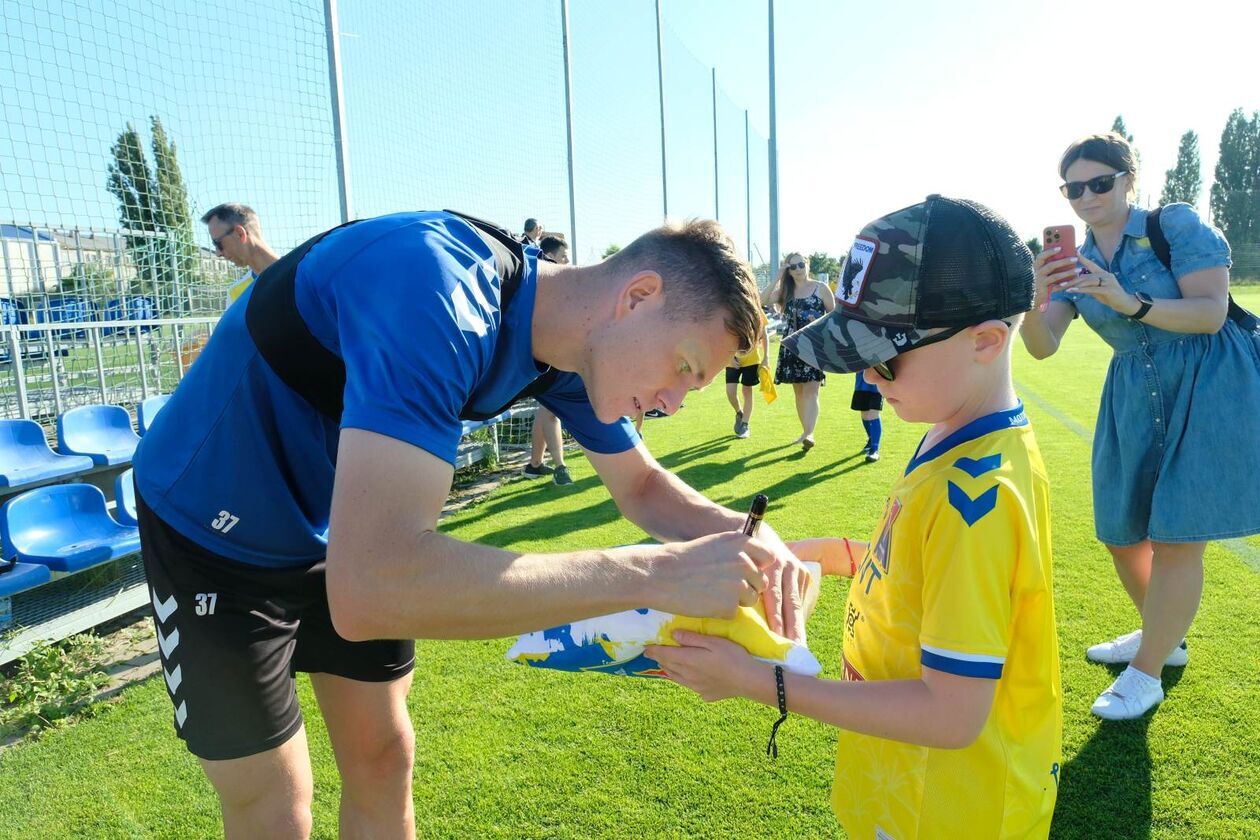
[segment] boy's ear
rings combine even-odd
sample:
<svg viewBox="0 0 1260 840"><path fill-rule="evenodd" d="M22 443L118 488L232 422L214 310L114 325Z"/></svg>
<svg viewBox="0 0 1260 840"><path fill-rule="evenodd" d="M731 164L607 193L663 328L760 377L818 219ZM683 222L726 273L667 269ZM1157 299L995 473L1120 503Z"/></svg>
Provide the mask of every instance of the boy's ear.
<svg viewBox="0 0 1260 840"><path fill-rule="evenodd" d="M988 320L971 328L973 344L973 349L979 362L987 364L999 357L1009 345L1012 337L1013 329L1002 320Z"/></svg>
<svg viewBox="0 0 1260 840"><path fill-rule="evenodd" d="M660 303L663 299L663 280L657 272L649 270L645 270L637 273L624 282L618 298L617 313L619 317L626 314L646 303Z"/></svg>

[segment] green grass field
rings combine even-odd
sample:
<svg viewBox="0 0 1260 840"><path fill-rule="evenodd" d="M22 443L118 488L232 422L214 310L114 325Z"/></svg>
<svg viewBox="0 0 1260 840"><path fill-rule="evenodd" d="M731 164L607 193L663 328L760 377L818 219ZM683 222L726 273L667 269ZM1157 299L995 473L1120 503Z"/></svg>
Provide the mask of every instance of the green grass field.
<svg viewBox="0 0 1260 840"><path fill-rule="evenodd" d="M471 643L421 642L411 702L418 740L414 796L421 836L454 838L725 837L826 837L841 833L828 807L835 736L821 724L793 717L780 731L778 762L765 757L772 712L742 701L708 705L670 683L534 671L504 661L507 640ZM1209 548L1203 607L1189 635L1190 666L1166 673L1167 701L1141 722L1102 725L1087 710L1116 672L1084 661L1084 647L1139 625L1103 549L1092 537L1089 438L1109 352L1078 323L1059 354L1038 364L1019 351L1015 372L1052 478L1057 612L1063 665L1065 762L1053 835L1062 838L1223 838L1260 836L1260 540L1255 537ZM221 832L213 791L171 730L169 705L160 676L129 689L101 714L0 754L0 838L209 837ZM735 440L721 383L690 397L681 415L644 426L649 446L663 463L719 502L742 508L757 491L770 494L772 523L784 536L867 535L875 525L886 492L923 433L886 412L884 460L868 467L856 454L864 439L856 415L848 409L852 380L834 376L824 390L817 448L806 455L788 444L799 432L789 388L774 405L757 407L750 440ZM444 530L460 538L524 550L561 550L639 541L643 534L621 519L585 460L574 457L572 487L516 480L444 523ZM315 714L308 716L316 781L315 836L336 836L338 783L326 734ZM829 580L811 626L811 643L830 677L838 677L839 629L846 584ZM1260 288L1239 293L1242 304L1260 310ZM305 709L315 710L308 683L298 681Z"/></svg>

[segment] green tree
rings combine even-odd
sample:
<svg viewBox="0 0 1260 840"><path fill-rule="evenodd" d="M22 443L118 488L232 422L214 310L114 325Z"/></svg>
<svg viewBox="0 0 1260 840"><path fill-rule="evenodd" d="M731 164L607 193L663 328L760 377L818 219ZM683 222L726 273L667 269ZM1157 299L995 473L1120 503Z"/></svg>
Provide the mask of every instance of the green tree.
<svg viewBox="0 0 1260 840"><path fill-rule="evenodd" d="M809 256L809 269L811 276L817 278L820 273L827 273L830 282L835 283L840 276L842 269L842 261L824 252L815 252Z"/></svg>
<svg viewBox="0 0 1260 840"><path fill-rule="evenodd" d="M1127 130L1122 115L1117 115L1113 122L1111 130L1123 137L1131 144L1134 142L1134 137Z"/></svg>
<svg viewBox="0 0 1260 840"><path fill-rule="evenodd" d="M112 266L102 262L86 261L72 266L69 273L60 280L59 288L63 293L85 295L95 298L106 298L117 295L118 285Z"/></svg>
<svg viewBox="0 0 1260 840"><path fill-rule="evenodd" d="M174 143L169 140L159 118L152 117L154 167L150 168L139 134L129 122L112 147L107 188L119 201L119 221L125 232L127 246L140 277L142 287L178 300L180 284L190 282L196 266L196 254L186 188L179 167Z"/></svg>
<svg viewBox="0 0 1260 840"><path fill-rule="evenodd" d="M1138 165L1138 169L1141 170L1141 155L1136 146L1133 135L1129 133L1124 123L1122 115L1117 115L1114 120L1111 130L1124 138L1133 147L1135 159ZM1140 189L1135 191L1134 201L1137 201L1141 196Z"/></svg>
<svg viewBox="0 0 1260 840"><path fill-rule="evenodd" d="M621 246L614 243L608 246L602 254L602 258L606 259L621 250Z"/></svg>
<svg viewBox="0 0 1260 840"><path fill-rule="evenodd" d="M1026 244L1034 256L1040 254L1043 249L1041 241L1039 237L1033 237L1027 240L1025 244Z"/></svg>
<svg viewBox="0 0 1260 840"><path fill-rule="evenodd" d="M1192 129L1181 136L1176 163L1173 168L1167 170L1165 184L1160 197L1160 205L1176 202L1184 202L1196 207L1202 187L1201 168L1197 135Z"/></svg>
<svg viewBox="0 0 1260 840"><path fill-rule="evenodd" d="M121 133L111 150L113 161L110 166L107 187L119 202L119 220L124 230L139 231L152 231L156 229L153 214L154 195L156 191L140 138L133 126L129 122L125 130Z"/></svg>
<svg viewBox="0 0 1260 840"><path fill-rule="evenodd" d="M197 266L197 253L187 192L178 161L175 143L168 136L159 118L153 115L151 122L153 159L155 163L156 197L155 218L157 229L167 234L163 256L170 265L171 280L177 282L179 278L192 279Z"/></svg>
<svg viewBox="0 0 1260 840"><path fill-rule="evenodd" d="M1210 208L1214 222L1233 246L1260 241L1260 130L1260 112L1253 112L1249 120L1240 107L1230 114L1221 137L1218 160L1214 172L1215 179L1210 192Z"/></svg>

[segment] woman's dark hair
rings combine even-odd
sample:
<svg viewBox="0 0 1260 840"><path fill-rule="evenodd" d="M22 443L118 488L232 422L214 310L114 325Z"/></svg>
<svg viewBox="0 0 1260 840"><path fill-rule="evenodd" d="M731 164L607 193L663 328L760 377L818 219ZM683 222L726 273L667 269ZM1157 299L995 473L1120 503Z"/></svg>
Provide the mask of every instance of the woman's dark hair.
<svg viewBox="0 0 1260 840"><path fill-rule="evenodd" d="M786 256L778 278L779 294L772 302L781 310L786 310L786 302L794 298L796 291L796 283L789 266L794 257L804 262L804 255L797 252L789 252ZM806 270L808 276L808 264Z"/></svg>
<svg viewBox="0 0 1260 840"><path fill-rule="evenodd" d="M1134 149L1124 137L1114 132L1107 132L1083 137L1070 144L1060 160L1059 174L1065 181L1067 169L1078 160L1087 160L1110 166L1118 171L1131 173L1131 190L1136 190L1136 183L1138 172L1138 162Z"/></svg>

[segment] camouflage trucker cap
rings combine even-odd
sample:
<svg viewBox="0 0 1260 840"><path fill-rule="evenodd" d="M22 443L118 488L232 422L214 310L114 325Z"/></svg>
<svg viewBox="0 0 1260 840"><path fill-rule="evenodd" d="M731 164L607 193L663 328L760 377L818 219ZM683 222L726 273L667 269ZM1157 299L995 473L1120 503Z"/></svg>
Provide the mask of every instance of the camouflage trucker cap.
<svg viewBox="0 0 1260 840"><path fill-rule="evenodd" d="M971 201L932 195L920 203L898 210L868 224L856 238L836 288L836 310L784 339L784 346L813 367L832 372L856 372L983 321L1009 317L1030 310L1034 294L1032 254L1007 221L987 207Z"/></svg>

